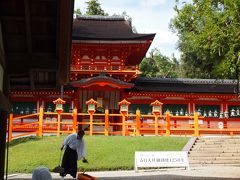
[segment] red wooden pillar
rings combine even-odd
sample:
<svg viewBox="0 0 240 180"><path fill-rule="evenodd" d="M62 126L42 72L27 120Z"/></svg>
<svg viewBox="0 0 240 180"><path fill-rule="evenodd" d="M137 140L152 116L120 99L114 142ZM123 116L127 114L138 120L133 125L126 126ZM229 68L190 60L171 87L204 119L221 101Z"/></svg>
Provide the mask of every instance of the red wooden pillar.
<svg viewBox="0 0 240 180"><path fill-rule="evenodd" d="M193 115L195 111L195 102L191 99L188 104L188 113L189 115Z"/></svg>
<svg viewBox="0 0 240 180"><path fill-rule="evenodd" d="M74 106L73 104L74 108L78 109L79 107L79 102L77 98L74 98L73 102Z"/></svg>
<svg viewBox="0 0 240 180"><path fill-rule="evenodd" d="M207 123L207 128L210 128L210 120L208 120Z"/></svg>

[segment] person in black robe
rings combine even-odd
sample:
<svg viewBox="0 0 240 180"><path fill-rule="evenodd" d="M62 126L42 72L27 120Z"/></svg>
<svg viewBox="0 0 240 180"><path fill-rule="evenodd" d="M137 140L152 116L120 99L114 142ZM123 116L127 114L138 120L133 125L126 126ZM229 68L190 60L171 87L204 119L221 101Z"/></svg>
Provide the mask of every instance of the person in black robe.
<svg viewBox="0 0 240 180"><path fill-rule="evenodd" d="M62 151L64 148L64 154L62 160L61 167L65 170L59 175L63 177L69 174L74 178L76 178L77 170L77 160L83 159L82 161L85 163L89 162L86 159L86 152L85 143L83 138L84 134L85 134L83 130L81 130L77 132L79 133L73 133L68 136L67 137L63 142L61 149Z"/></svg>

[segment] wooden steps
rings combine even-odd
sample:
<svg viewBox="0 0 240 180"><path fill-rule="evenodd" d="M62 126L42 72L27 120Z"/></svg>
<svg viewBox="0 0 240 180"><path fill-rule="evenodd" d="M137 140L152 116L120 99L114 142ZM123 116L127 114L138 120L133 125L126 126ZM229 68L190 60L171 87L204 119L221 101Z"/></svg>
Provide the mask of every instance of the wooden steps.
<svg viewBox="0 0 240 180"><path fill-rule="evenodd" d="M227 137L223 136L225 137L219 137L203 138L203 137L196 139L196 140L191 148L189 152L189 160L190 166L194 166L215 165L223 165L240 166L240 138L238 137Z"/></svg>

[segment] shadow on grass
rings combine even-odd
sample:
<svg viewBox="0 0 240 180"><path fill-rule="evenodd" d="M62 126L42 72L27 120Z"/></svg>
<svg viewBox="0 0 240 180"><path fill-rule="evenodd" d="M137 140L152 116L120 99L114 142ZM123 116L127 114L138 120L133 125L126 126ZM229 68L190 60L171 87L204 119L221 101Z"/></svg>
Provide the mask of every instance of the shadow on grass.
<svg viewBox="0 0 240 180"><path fill-rule="evenodd" d="M12 140L9 144L9 147L12 147L17 145L23 143L30 141L38 141L42 139L42 138L34 136L27 136L29 137L24 137Z"/></svg>

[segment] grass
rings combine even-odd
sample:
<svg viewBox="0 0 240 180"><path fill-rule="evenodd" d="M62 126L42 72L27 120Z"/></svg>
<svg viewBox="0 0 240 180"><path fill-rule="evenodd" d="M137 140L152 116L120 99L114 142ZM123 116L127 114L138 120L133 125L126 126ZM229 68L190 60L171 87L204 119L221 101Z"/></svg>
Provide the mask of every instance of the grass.
<svg viewBox="0 0 240 180"><path fill-rule="evenodd" d="M87 134L84 138L87 146L87 158L90 164L84 164L80 161L78 161L78 165L79 171L86 171L109 170L129 170L134 168L134 155L135 151L177 151L182 149L187 142L189 138L185 137L166 137L146 136L137 137L109 136L87 136ZM64 140L66 136L62 136L58 137L54 136L48 136L41 138L33 137L23 138L15 140L10 143L9 151L8 172L11 173L31 173L33 169L39 166L45 166L52 170L55 166L59 165L60 155L61 152L60 149L62 141Z"/></svg>

